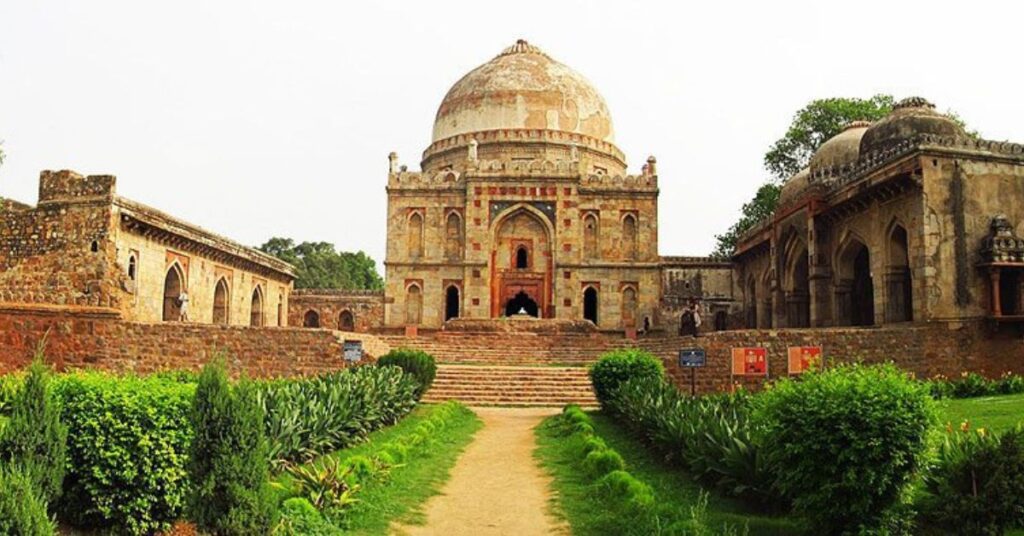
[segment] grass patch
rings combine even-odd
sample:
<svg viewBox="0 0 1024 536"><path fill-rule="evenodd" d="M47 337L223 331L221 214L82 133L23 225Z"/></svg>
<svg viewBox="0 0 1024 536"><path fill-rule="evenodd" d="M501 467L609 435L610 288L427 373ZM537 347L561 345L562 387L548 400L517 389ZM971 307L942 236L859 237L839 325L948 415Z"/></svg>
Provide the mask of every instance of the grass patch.
<svg viewBox="0 0 1024 536"><path fill-rule="evenodd" d="M964 421L968 421L971 428L983 428L994 431L999 432L1009 429L1020 423L1024 423L1024 394L961 399L950 399L940 401L940 410L941 422L956 427Z"/></svg>
<svg viewBox="0 0 1024 536"><path fill-rule="evenodd" d="M553 418L548 418L537 430L538 448L536 454L547 471L553 476L556 495L555 511L570 524L574 535L637 534L650 534L648 528L638 526L620 516L595 496L592 481L580 468L578 446L557 433L551 425ZM595 434L623 457L627 471L639 480L649 485L654 492L656 517L664 523L663 529L674 522L685 521L692 519L692 509L698 505L702 488L678 468L667 464L607 417L599 413L591 413ZM747 529L751 535L791 535L803 533L802 525L792 519L765 515L738 501L709 495L705 522L706 526L717 533L728 525L742 534Z"/></svg>
<svg viewBox="0 0 1024 536"><path fill-rule="evenodd" d="M482 423L476 415L466 407L459 406L448 425L436 432L431 439L410 452L410 458L392 469L386 479L367 482L356 494L357 501L345 512L343 529L347 534L386 534L392 522L422 524L425 518L419 508L431 497L437 494L449 477L451 469ZM419 425L429 420L433 406L421 405L396 425L371 433L365 443L327 455L342 461L354 456L372 457L383 444L391 442L414 432ZM291 477L285 473L273 479L289 490Z"/></svg>

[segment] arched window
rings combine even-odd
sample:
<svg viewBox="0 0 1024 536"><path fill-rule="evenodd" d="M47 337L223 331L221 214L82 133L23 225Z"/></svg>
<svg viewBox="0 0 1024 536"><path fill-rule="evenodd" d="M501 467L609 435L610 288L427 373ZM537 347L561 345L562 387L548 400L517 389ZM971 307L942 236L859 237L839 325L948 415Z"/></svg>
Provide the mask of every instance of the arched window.
<svg viewBox="0 0 1024 536"><path fill-rule="evenodd" d="M516 251L516 259L515 261L517 269L524 270L530 268L529 257L529 252L525 246L520 246Z"/></svg>
<svg viewBox="0 0 1024 536"><path fill-rule="evenodd" d="M623 249L623 255L626 260L635 260L637 256L637 224L636 217L631 214L627 214L622 221Z"/></svg>
<svg viewBox="0 0 1024 536"><path fill-rule="evenodd" d="M623 328L627 329L636 328L637 296L636 290L632 287L626 287L622 293L622 320Z"/></svg>
<svg viewBox="0 0 1024 536"><path fill-rule="evenodd" d="M137 259L134 253L129 256L128 262L127 275L131 281L137 281Z"/></svg>
<svg viewBox="0 0 1024 536"><path fill-rule="evenodd" d="M585 320L589 320L596 325L598 324L598 307L599 303L598 298L598 291L593 287L588 287L584 290L583 297L583 316Z"/></svg>
<svg viewBox="0 0 1024 536"><path fill-rule="evenodd" d="M181 321L181 302L179 299L184 287L184 277L180 267L177 263L173 263L168 270L165 278L163 304L163 321Z"/></svg>
<svg viewBox="0 0 1024 536"><path fill-rule="evenodd" d="M897 225L892 228L889 238L889 261L888 272L886 276L886 321L891 322L898 322L911 321L913 317L913 308L911 274L909 263L908 235L904 227Z"/></svg>
<svg viewBox="0 0 1024 536"><path fill-rule="evenodd" d="M416 326L421 323L422 315L422 292L420 287L414 284L409 286L407 290L406 303L406 325Z"/></svg>
<svg viewBox="0 0 1024 536"><path fill-rule="evenodd" d="M460 317L460 304L459 287L452 285L446 289L445 306L445 321Z"/></svg>
<svg viewBox="0 0 1024 536"><path fill-rule="evenodd" d="M226 279L222 277L218 281L215 287L213 310L213 324L226 325L229 323L229 311L230 299L229 288Z"/></svg>
<svg viewBox="0 0 1024 536"><path fill-rule="evenodd" d="M251 300L250 325L256 327L262 327L264 324L263 299L263 292L260 286L257 285L254 289L252 295Z"/></svg>
<svg viewBox="0 0 1024 536"><path fill-rule="evenodd" d="M355 323L353 314L350 311L346 310L340 313L339 318L339 330L344 331L348 331L350 332L355 331Z"/></svg>
<svg viewBox="0 0 1024 536"><path fill-rule="evenodd" d="M595 214L591 213L585 216L583 221L584 233L584 253L585 259L595 260L599 258L599 223Z"/></svg>
<svg viewBox="0 0 1024 536"><path fill-rule="evenodd" d="M304 315L303 322L303 326L307 328L320 328L320 320L319 315L316 311L312 310L308 310Z"/></svg>
<svg viewBox="0 0 1024 536"><path fill-rule="evenodd" d="M423 256L423 242L424 226L423 217L420 212L415 212L410 215L408 222L408 232L407 236L409 257L415 259L419 258Z"/></svg>
<svg viewBox="0 0 1024 536"><path fill-rule="evenodd" d="M461 218L458 213L453 211L448 214L446 224L446 242L445 246L446 256L449 259L456 260L462 258L463 246L463 227Z"/></svg>

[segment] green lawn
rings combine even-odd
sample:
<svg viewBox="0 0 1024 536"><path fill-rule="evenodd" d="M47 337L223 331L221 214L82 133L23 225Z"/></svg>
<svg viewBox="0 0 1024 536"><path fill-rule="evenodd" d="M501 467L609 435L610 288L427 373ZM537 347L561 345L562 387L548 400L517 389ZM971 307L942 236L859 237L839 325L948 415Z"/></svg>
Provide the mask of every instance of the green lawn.
<svg viewBox="0 0 1024 536"><path fill-rule="evenodd" d="M394 521L420 525L424 520L419 508L431 497L437 494L449 477L450 471L459 456L482 424L478 417L467 408L461 407L453 416L451 423L435 433L431 441L416 448L402 465L395 467L385 479L368 483L355 495L358 501L345 513L344 526L345 533L358 534L387 534L389 525ZM355 455L372 456L380 445L413 432L419 424L430 418L431 405L421 405L396 425L371 433L368 440L356 446L331 454L343 460ZM286 486L290 477L286 475L280 475L274 480Z"/></svg>
<svg viewBox="0 0 1024 536"><path fill-rule="evenodd" d="M629 526L623 526L622 521L600 501L594 499L591 489L591 480L580 471L578 455L563 437L558 435L550 428L542 425L537 429L538 445L537 455L543 465L553 477L557 498L554 510L570 523L574 535L580 536L629 533ZM698 501L702 489L678 468L667 464L609 418L599 413L592 413L596 434L624 458L627 470L634 476L652 487L658 506L658 518L665 520L666 525L674 521L691 519L690 510ZM803 533L797 523L784 517L773 517L753 510L740 502L710 495L707 514L709 527L717 532L728 526L743 534L746 527L751 535L790 535Z"/></svg>
<svg viewBox="0 0 1024 536"><path fill-rule="evenodd" d="M1019 423L1024 423L1024 394L1000 396L944 400L939 402L941 415L941 423L948 423L955 427L966 420L972 429L983 428L994 431L1001 431L1011 428Z"/></svg>

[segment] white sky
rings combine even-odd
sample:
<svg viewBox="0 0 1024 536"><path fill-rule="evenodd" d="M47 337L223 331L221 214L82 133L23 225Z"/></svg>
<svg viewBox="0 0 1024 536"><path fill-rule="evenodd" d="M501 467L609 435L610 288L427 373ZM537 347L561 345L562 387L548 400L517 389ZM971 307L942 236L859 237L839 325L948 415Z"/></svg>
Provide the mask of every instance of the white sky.
<svg viewBox="0 0 1024 536"><path fill-rule="evenodd" d="M813 98L891 93L898 97L924 95L942 110L953 109L986 138L1024 141L1023 3L866 1L787 3L590 1L436 2L295 2L238 0L153 2L3 0L0 4L0 139L9 158L0 169L0 196L35 203L39 170L70 168L85 174L117 174L118 192L246 244L257 245L272 236L329 241L346 250L364 250L381 263L384 253L387 155L393 149L412 170L429 142L434 113L450 85L522 36L589 78L603 94L613 114L617 142L635 173L650 153L659 157L661 254L706 254L765 177L761 158L771 142L783 134L794 112Z"/></svg>

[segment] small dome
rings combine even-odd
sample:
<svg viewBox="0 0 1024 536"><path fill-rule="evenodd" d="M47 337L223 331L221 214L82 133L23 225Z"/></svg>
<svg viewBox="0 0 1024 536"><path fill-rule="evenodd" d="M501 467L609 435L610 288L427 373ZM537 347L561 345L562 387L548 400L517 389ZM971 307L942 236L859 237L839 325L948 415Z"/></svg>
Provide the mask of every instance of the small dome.
<svg viewBox="0 0 1024 536"><path fill-rule="evenodd" d="M810 184L809 180L811 174L809 168L805 167L788 179L786 181L781 188L778 205L783 206L797 199L809 188Z"/></svg>
<svg viewBox="0 0 1024 536"><path fill-rule="evenodd" d="M861 121L855 121L846 125L841 132L823 143L810 159L809 166L810 170L815 173L820 170L837 169L854 164L859 157L861 140L866 130L871 126L871 122Z"/></svg>
<svg viewBox="0 0 1024 536"><path fill-rule="evenodd" d="M590 82L574 70L552 59L538 48L522 39L496 57L468 73L451 88L440 105L435 118L432 141L436 142L462 134L498 130L522 129L559 131L583 135L612 144L614 137L611 116L603 98Z"/></svg>
<svg viewBox="0 0 1024 536"><path fill-rule="evenodd" d="M949 117L935 111L935 105L920 97L913 97L902 100L895 105L892 112L884 118L874 123L864 134L861 140L860 154L889 149L907 139L919 134L928 134L949 137L965 137L966 135L962 127Z"/></svg>

